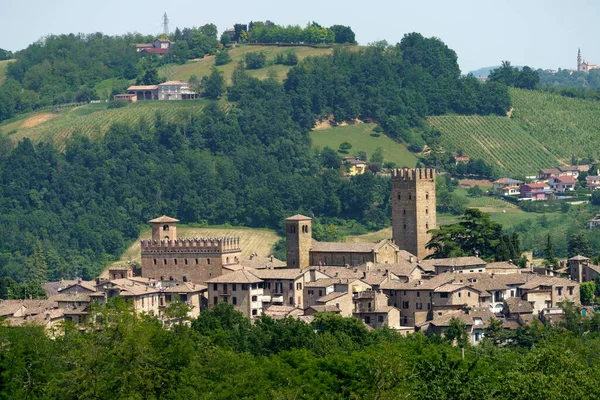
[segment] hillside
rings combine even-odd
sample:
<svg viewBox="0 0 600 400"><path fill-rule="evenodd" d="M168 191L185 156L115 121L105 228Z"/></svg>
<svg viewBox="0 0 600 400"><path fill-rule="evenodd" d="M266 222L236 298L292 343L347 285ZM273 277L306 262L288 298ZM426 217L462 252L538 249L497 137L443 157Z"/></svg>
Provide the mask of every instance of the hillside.
<svg viewBox="0 0 600 400"><path fill-rule="evenodd" d="M350 155L364 150L369 158L376 151L377 147L382 147L385 162L394 162L398 166L409 166L414 167L417 161L416 156L409 151L405 146L394 141L382 133L379 137L371 136L376 125L371 123L357 123L349 125L333 127L329 127L324 129L314 129L310 134L313 146L322 148L327 146L333 149L337 150L340 144L344 142L348 142L352 144L352 148L349 152Z"/></svg>
<svg viewBox="0 0 600 400"><path fill-rule="evenodd" d="M543 92L514 89L510 89L513 108L510 118L495 116L437 116L428 118L429 125L443 132L442 142L445 147L454 150L462 149L467 156L492 161L501 172L513 176L533 175L538 169L569 163L572 155L582 158L589 157L596 159L600 158L600 102L571 98Z"/></svg>
<svg viewBox="0 0 600 400"><path fill-rule="evenodd" d="M178 236L182 238L191 238L210 237L214 238L221 237L239 237L240 239L242 254L245 256L255 253L262 257L266 257L272 254L273 246L280 238L274 231L267 229L237 228L212 227L194 227L183 225L178 225L177 230ZM120 260L112 265L118 265L125 262L141 262L141 256L140 239L151 239L151 230L148 228L141 233L139 237L122 255ZM109 266L104 273L107 273Z"/></svg>
<svg viewBox="0 0 600 400"><path fill-rule="evenodd" d="M106 103L98 103L64 109L57 113L52 108L39 112L24 114L3 122L0 126L0 134L8 134L14 141L18 141L26 137L35 141L51 140L60 147L63 141L76 131L91 137L104 134L111 124L119 122L126 122L133 125L142 119L153 117L158 110L169 120L175 120L177 116L187 113L199 111L206 104L204 100L182 102L148 101L133 103L121 108L108 109Z"/></svg>
<svg viewBox="0 0 600 400"><path fill-rule="evenodd" d="M0 84L2 84L5 79L7 67L10 62L15 61L13 60L1 60L0 63Z"/></svg>
<svg viewBox="0 0 600 400"><path fill-rule="evenodd" d="M229 51L232 62L216 67L221 71L223 71L228 83L231 83L231 78L235 65L240 61L244 60L245 54L253 52L263 52L267 57L267 62L273 61L279 53L295 52L299 61L307 57L323 55L332 53L333 48L315 48L303 46L291 47L263 46L251 46L244 45L234 48ZM187 81L193 74L200 78L210 74L210 70L215 64L215 56L206 56L205 58L192 60L182 65L170 66L172 79ZM256 70L248 70L249 74L260 79L266 78L269 73L275 73L280 81L286 77L287 71L292 67L281 65L270 65L266 67ZM165 66L159 70L160 74L165 75Z"/></svg>

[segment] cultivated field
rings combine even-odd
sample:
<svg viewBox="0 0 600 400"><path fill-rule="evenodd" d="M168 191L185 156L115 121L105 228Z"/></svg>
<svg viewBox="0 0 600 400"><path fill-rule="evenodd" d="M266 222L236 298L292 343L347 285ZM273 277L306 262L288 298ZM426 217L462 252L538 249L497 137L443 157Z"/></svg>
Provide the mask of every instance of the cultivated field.
<svg viewBox="0 0 600 400"><path fill-rule="evenodd" d="M53 110L49 110L21 115L17 117L3 122L0 126L0 134L9 134L14 141L18 141L25 137L35 141L52 141L60 147L66 138L77 132L92 137L104 134L113 123L122 122L129 124L137 124L140 120L153 118L158 110L168 120L174 120L187 113L195 113L200 111L205 104L204 100L192 101L169 102L165 101L142 101L130 104L123 108L108 109L106 103L90 104L61 110L57 113Z"/></svg>
<svg viewBox="0 0 600 400"><path fill-rule="evenodd" d="M229 85L231 82L231 77L235 66L239 61L243 60L246 53L263 51L267 58L267 62L273 61L279 53L295 52L299 60L311 56L317 56L333 53L333 48L314 48L301 46L295 47L259 46L251 46L243 45L232 49L229 52L233 62L216 67L223 72ZM215 63L215 56L209 56L201 59L189 61L185 64L171 67L172 79L187 81L193 74L199 78L210 74L210 70ZM283 80L286 76L287 72L291 67L282 65L271 65L264 68L256 70L248 70L249 74L260 79L266 78L270 72L276 74L279 80ZM164 74L164 67L159 73Z"/></svg>
<svg viewBox="0 0 600 400"><path fill-rule="evenodd" d="M512 117L526 132L545 146L553 155L566 161L570 160L571 156L600 158L600 102L565 97L554 94L515 89L511 89L511 97L514 108Z"/></svg>
<svg viewBox="0 0 600 400"><path fill-rule="evenodd" d="M397 143L382 133L379 137L372 137L373 129L376 125L369 123L356 123L350 125L334 127L325 129L313 130L310 134L313 146L323 148L327 146L335 150L338 150L340 144L344 142L350 142L353 147L349 151L349 156L360 151L365 151L369 158L375 152L377 147L382 147L385 162L395 162L397 166L408 166L413 167L416 165L417 159L404 145Z"/></svg>
<svg viewBox="0 0 600 400"><path fill-rule="evenodd" d="M255 253L262 257L266 257L272 254L272 249L274 245L280 238L274 231L267 229L237 228L227 228L219 227L213 228L207 227L203 228L197 227L190 227L183 225L177 225L177 236L181 238L210 237L239 237L241 249L243 255L249 255ZM120 261L113 263L113 265L118 265L129 261L137 262L141 262L141 254L140 239L151 239L151 229L143 231L137 241L132 244L122 255ZM106 272L110 266L104 271Z"/></svg>
<svg viewBox="0 0 600 400"><path fill-rule="evenodd" d="M490 162L504 174L515 177L533 175L540 169L560 165L558 158L551 153L535 138L521 127L518 122L506 117L496 116L437 116L428 118L429 125L442 133L442 145L447 148L455 150L462 149L466 155L472 158L481 159Z"/></svg>

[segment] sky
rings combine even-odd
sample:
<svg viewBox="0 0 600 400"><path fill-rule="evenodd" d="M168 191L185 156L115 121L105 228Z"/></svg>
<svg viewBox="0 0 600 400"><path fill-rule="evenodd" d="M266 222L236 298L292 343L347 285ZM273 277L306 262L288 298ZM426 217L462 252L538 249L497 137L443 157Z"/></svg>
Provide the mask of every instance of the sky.
<svg viewBox="0 0 600 400"><path fill-rule="evenodd" d="M453 0L372 1L358 0L306 0L299 2L264 0L237 0L204 2L188 0L105 0L101 1L63 0L52 2L45 0L0 0L3 21L0 25L0 48L16 51L48 34L101 32L112 35L135 31L146 34L162 33L161 19L164 12L168 13L170 30L214 23L221 32L235 23L270 20L281 25L305 25L312 20L327 27L336 24L351 26L360 45L385 39L390 45L399 42L405 33L418 32L428 37L438 37L457 53L459 64L463 73L483 67L499 65L505 59L516 65L526 65L536 68L576 68L577 49L581 48L583 57L590 62L600 64L600 47L598 43L598 20L600 16L600 0L581 0L574 2L551 0Z"/></svg>

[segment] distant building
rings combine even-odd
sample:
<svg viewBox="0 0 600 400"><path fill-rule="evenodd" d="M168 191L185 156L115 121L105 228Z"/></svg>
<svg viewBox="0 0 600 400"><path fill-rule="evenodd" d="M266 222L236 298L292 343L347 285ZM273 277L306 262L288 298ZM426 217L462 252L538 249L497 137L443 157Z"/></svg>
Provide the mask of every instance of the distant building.
<svg viewBox="0 0 600 400"><path fill-rule="evenodd" d="M516 195L520 194L520 187L525 182L509 178L502 178L493 182L493 190L502 194L503 195Z"/></svg>
<svg viewBox="0 0 600 400"><path fill-rule="evenodd" d="M343 174L351 176L363 174L365 173L367 166L367 162L361 160L357 157L344 157L342 161L342 165L341 166Z"/></svg>
<svg viewBox="0 0 600 400"><path fill-rule="evenodd" d="M152 43L135 44L137 52L141 53L143 52L148 53L152 53L161 55L169 53L170 47L175 43L165 38L158 38Z"/></svg>
<svg viewBox="0 0 600 400"><path fill-rule="evenodd" d="M114 101L124 101L128 103L136 102L137 100L137 94L131 94L127 93L129 94L118 94L113 97Z"/></svg>
<svg viewBox="0 0 600 400"><path fill-rule="evenodd" d="M574 177L570 175L565 175L567 176L562 176L552 177L549 179L549 183L552 188L557 192L574 191L575 189L575 185L577 184L578 180Z"/></svg>
<svg viewBox="0 0 600 400"><path fill-rule="evenodd" d="M581 53L580 49L578 49L577 62L577 70L578 72L582 72L589 73L589 71L600 68L595 64L589 63L582 59Z"/></svg>
<svg viewBox="0 0 600 400"><path fill-rule="evenodd" d="M537 182L535 183L525 184L521 186L520 191L520 198L528 200L547 200L547 196L552 192L551 188L549 184L544 182Z"/></svg>
<svg viewBox="0 0 600 400"><path fill-rule="evenodd" d="M455 156L454 159L456 165L458 165L458 163L462 163L466 164L470 162L470 157L466 156Z"/></svg>
<svg viewBox="0 0 600 400"><path fill-rule="evenodd" d="M600 186L600 176L588 175L590 176L586 176L586 188L592 190L597 190Z"/></svg>
<svg viewBox="0 0 600 400"><path fill-rule="evenodd" d="M189 83L181 81L168 81L158 85L158 100L190 100L198 98L198 93L190 89Z"/></svg>

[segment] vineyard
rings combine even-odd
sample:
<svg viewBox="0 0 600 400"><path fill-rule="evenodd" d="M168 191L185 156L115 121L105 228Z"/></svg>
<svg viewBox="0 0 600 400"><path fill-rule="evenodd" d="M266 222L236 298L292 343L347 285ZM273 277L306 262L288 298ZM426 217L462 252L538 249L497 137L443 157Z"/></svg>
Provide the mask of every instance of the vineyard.
<svg viewBox="0 0 600 400"><path fill-rule="evenodd" d="M113 123L123 122L129 124L135 124L142 120L151 120L159 110L167 121L174 121L186 114L199 112L206 102L200 100L186 102L148 101L133 103L121 108L108 109L106 103L93 104L65 109L58 111L54 110L41 113L33 113L22 115L17 119L12 119L0 124L0 134L9 134L13 141L18 141L25 137L35 141L53 141L60 148L66 139L74 133L80 133L90 137L94 137L104 134Z"/></svg>
<svg viewBox="0 0 600 400"><path fill-rule="evenodd" d="M274 60L277 54L282 53L286 53L291 51L295 52L299 61L310 56L318 56L332 53L332 48L316 48L300 46L296 47L256 46L240 46L230 50L229 53L232 61L225 65L217 67L223 73L229 85L231 82L231 78L235 65L244 59L246 53L255 52L263 52L267 58L267 62ZM210 75L210 70L215 64L215 56L208 56L202 59L192 60L182 65L175 66L171 66L171 72L173 79L188 81L192 75L199 77ZM279 80L283 80L286 76L288 70L292 67L281 65L269 65L261 69L248 71L249 75L262 79L268 77L269 73L275 74ZM164 69L160 71L164 75Z"/></svg>
<svg viewBox="0 0 600 400"><path fill-rule="evenodd" d="M514 177L535 175L539 169L552 167L560 164L559 160L551 153L533 136L521 127L519 123L506 117L494 116L437 116L427 118L430 126L442 132L442 145L447 149L456 151L460 149L471 158L484 160L490 162L502 173Z"/></svg>
<svg viewBox="0 0 600 400"><path fill-rule="evenodd" d="M582 157L600 158L600 102L571 98L543 92L511 89L511 97L514 109L512 117L526 132L542 144L557 157L569 161L572 156Z"/></svg>

